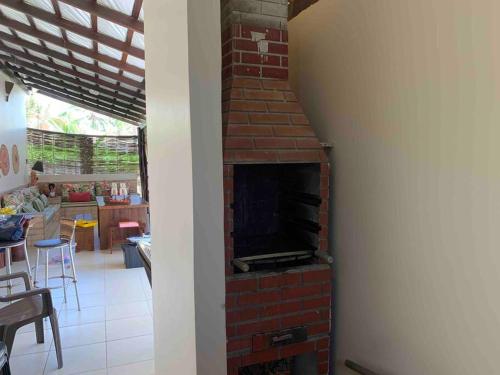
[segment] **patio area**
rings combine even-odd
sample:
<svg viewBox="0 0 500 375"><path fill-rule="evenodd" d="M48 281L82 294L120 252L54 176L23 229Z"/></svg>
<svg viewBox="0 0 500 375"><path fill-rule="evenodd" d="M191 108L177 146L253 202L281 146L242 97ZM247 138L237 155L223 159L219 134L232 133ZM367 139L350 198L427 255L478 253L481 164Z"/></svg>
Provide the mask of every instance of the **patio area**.
<svg viewBox="0 0 500 375"><path fill-rule="evenodd" d="M125 269L122 251L118 248L111 254L98 251L85 251L77 253L76 260L81 311L77 310L72 284L68 289L68 302L64 303L62 289L53 290L53 301L58 313L64 360L64 367L58 371L50 326L46 323L45 344L37 344L33 325L28 326L19 331L16 336L11 361L12 373L25 375L56 374L123 375L139 373L143 375L154 374L153 349L152 293L144 268ZM24 262L15 262L12 270L25 270ZM60 271L60 266L53 265L50 270L56 274ZM34 253L30 252L30 259L35 260ZM54 278L54 283L61 281Z"/></svg>

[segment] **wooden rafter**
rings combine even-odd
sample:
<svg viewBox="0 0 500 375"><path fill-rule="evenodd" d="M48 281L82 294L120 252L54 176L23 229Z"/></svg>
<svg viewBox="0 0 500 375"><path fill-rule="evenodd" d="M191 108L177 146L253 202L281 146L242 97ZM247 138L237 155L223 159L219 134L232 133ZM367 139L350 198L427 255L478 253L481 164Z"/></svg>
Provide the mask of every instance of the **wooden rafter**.
<svg viewBox="0 0 500 375"><path fill-rule="evenodd" d="M21 22L10 19L4 16L0 15L0 24L10 28L24 33L44 41L49 42L59 47L64 48L95 60L100 61L109 65L132 73L141 77L144 77L145 73L143 69L111 57L69 41L63 38L58 37L52 34L35 29Z"/></svg>
<svg viewBox="0 0 500 375"><path fill-rule="evenodd" d="M80 67L89 71L103 75L115 80L122 82L139 89L144 89L144 83L132 79L107 70L93 64L87 63L59 52L54 51L42 46L24 40L18 37L13 36L6 33L0 32L0 40L4 40L22 47L66 62L74 66ZM0 46L0 49L10 48L5 46Z"/></svg>
<svg viewBox="0 0 500 375"><path fill-rule="evenodd" d="M144 50L131 46L127 46L127 44L119 40L100 33L96 33L91 29L74 22L58 17L54 14L39 8L24 3L18 0L0 0L0 4L46 22L61 28L75 33L97 42L101 43L141 59L145 59Z"/></svg>
<svg viewBox="0 0 500 375"><path fill-rule="evenodd" d="M112 90L109 90L103 87L60 74L56 71L52 71L29 63L24 64L25 67L18 67L15 65L22 65L14 59L4 59L0 55L0 60L5 60L10 63L8 68L17 73L25 75L33 75L35 78L39 75L47 76L60 81L63 82L75 85L91 90L97 91L101 94L114 98L127 103L142 110L145 110L145 103L141 101L138 101L133 98L120 94ZM145 111L140 112L145 114Z"/></svg>
<svg viewBox="0 0 500 375"><path fill-rule="evenodd" d="M104 103L103 105L110 106L111 108L118 107L120 111L124 111L124 113L129 113L135 115L140 116L145 114L145 110L134 107L127 103L122 102L113 98L110 98L104 95L94 94L90 90L84 89L78 86L71 85L45 76L33 73L27 72L30 73L22 78L24 82L32 82L43 86L46 83L62 87L75 92ZM24 74L24 71L19 73Z"/></svg>
<svg viewBox="0 0 500 375"><path fill-rule="evenodd" d="M86 97L80 94L69 91L63 88L49 85L42 85L34 83L27 82L26 86L36 89L41 92L47 92L64 97L68 97L82 102L100 109L128 119L133 121L140 122L144 121L144 117L136 116L132 114L128 114L116 108L110 108L103 105L103 103L91 98Z"/></svg>
<svg viewBox="0 0 500 375"><path fill-rule="evenodd" d="M135 0L134 3L132 11L132 17L138 19L142 7L143 1L144 0ZM127 46L131 46L132 41L134 33L133 29L128 29L125 44L126 42ZM128 58L128 53L124 52L123 51L122 56L121 64L125 64L126 63ZM123 71L122 70L118 73L122 75L123 75Z"/></svg>
<svg viewBox="0 0 500 375"><path fill-rule="evenodd" d="M143 121L139 121L118 115L114 113L110 113L110 112L98 107L72 97L58 93L54 93L48 90L41 89L37 89L41 94L45 95L54 99L63 101L95 112L129 123L135 125L141 125Z"/></svg>
<svg viewBox="0 0 500 375"><path fill-rule="evenodd" d="M142 34L144 33L144 24L135 17L127 15L115 10L106 7L98 4L92 0L59 0L74 7L78 8L96 16L107 20Z"/></svg>
<svg viewBox="0 0 500 375"><path fill-rule="evenodd" d="M0 60L12 63L38 72L56 77L63 80L74 79L58 72L60 71L88 81L93 82L101 88L109 88L118 94L121 92L133 96L133 98L127 98L132 101L135 98L145 100L145 96L142 94L138 94L121 86L105 81L98 79L93 76L64 67L60 67L60 66L45 60L30 56L19 51L18 55L20 59L13 57L8 57L0 54ZM45 69L41 66L45 66L54 69L58 69L55 71ZM39 65L35 65L25 60L30 60ZM137 102L137 104L143 105L143 102ZM84 80L79 83L85 84ZM3 48L0 45L0 50Z"/></svg>

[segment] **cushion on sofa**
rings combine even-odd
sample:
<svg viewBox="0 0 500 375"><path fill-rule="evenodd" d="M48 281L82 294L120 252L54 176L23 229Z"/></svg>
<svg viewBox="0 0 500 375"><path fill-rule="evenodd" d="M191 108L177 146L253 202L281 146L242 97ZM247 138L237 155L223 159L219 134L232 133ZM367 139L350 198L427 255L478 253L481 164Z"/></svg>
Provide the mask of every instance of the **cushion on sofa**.
<svg viewBox="0 0 500 375"><path fill-rule="evenodd" d="M90 193L90 200L95 200L95 184L93 183L83 183L79 184L75 183L76 184L63 184L61 188L62 201L66 202L69 201L69 196L70 192L86 192Z"/></svg>
<svg viewBox="0 0 500 375"><path fill-rule="evenodd" d="M69 192L69 202L88 202L91 200L91 196L90 192Z"/></svg>
<svg viewBox="0 0 500 375"><path fill-rule="evenodd" d="M44 209L43 213L45 221L46 222L50 221L56 212L58 212L60 207L59 205L50 205Z"/></svg>
<svg viewBox="0 0 500 375"><path fill-rule="evenodd" d="M22 205L22 209L21 209L23 213L36 213L37 211L33 206L31 202L26 202Z"/></svg>
<svg viewBox="0 0 500 375"><path fill-rule="evenodd" d="M42 202L44 205L44 207L48 207L49 206L49 202L47 196L43 194L42 193L39 197L39 198Z"/></svg>
<svg viewBox="0 0 500 375"><path fill-rule="evenodd" d="M5 207L15 207L17 208L21 207L24 202L24 196L20 191L17 191L3 195L3 202Z"/></svg>
<svg viewBox="0 0 500 375"><path fill-rule="evenodd" d="M45 207L41 199L39 198L34 198L32 202L31 202L33 207L39 212L44 212L42 211L46 208Z"/></svg>

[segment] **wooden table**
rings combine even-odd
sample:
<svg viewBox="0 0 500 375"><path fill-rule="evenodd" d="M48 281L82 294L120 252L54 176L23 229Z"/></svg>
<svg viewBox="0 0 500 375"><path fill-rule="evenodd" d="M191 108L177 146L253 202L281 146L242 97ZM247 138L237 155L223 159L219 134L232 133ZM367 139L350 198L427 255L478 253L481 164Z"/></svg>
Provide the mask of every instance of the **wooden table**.
<svg viewBox="0 0 500 375"><path fill-rule="evenodd" d="M99 234L101 249L109 249L109 243L108 232L110 227L117 226L120 221L135 221L144 224L146 227L146 231L148 231L148 212L149 204L144 201L142 203L133 205L129 204L119 205L107 205L98 207Z"/></svg>

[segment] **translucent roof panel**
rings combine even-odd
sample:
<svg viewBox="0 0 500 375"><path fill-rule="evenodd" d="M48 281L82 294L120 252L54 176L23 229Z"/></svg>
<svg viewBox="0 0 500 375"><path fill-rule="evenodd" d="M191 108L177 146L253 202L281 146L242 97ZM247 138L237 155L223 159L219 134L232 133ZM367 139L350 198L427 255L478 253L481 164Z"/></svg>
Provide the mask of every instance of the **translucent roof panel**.
<svg viewBox="0 0 500 375"><path fill-rule="evenodd" d="M77 23L83 26L90 28L91 26L91 17L89 13L76 8L65 3L59 2L59 7L63 18Z"/></svg>
<svg viewBox="0 0 500 375"><path fill-rule="evenodd" d="M143 77L141 77L126 71L124 71L123 74L124 77L130 78L139 82L141 82L143 81Z"/></svg>
<svg viewBox="0 0 500 375"><path fill-rule="evenodd" d="M3 41L3 42L7 47L18 50L19 51L24 52L23 48L22 48L15 44L5 41Z"/></svg>
<svg viewBox="0 0 500 375"><path fill-rule="evenodd" d="M141 27L137 22L128 23L136 18L143 23L144 15L142 9L136 8L145 0L85 0L80 1L58 0L0 0L0 15L27 26L19 30L0 24L0 34L19 37L5 43L3 49L9 49L12 53L0 50L1 61L13 57L27 70L27 74L18 75L19 80L26 82L29 88L30 75L45 75L55 80L65 82L71 88L64 90L60 89L61 84L54 85L46 80L39 80L38 85L41 89L53 90L50 95L63 101L74 102L77 97L80 104L139 125L145 111L145 92L136 87L144 85L143 73L145 69L145 58L138 58L137 50L144 51L144 35L134 30ZM103 101L88 102L88 86L103 92L102 98L111 98ZM14 62L5 65L6 70L12 69L12 74L17 72ZM7 4L15 9L19 5L20 12L1 4ZM48 15L46 21L38 19L44 14ZM124 112L122 108L130 108L130 113ZM60 26L63 19L64 29ZM29 48L22 47L28 44Z"/></svg>
<svg viewBox="0 0 500 375"><path fill-rule="evenodd" d="M3 25L0 25L0 31L8 34L12 35L12 34L9 28Z"/></svg>
<svg viewBox="0 0 500 375"><path fill-rule="evenodd" d="M135 91L139 90L137 88L129 85L125 83L120 83L121 86L129 90Z"/></svg>
<svg viewBox="0 0 500 375"><path fill-rule="evenodd" d="M25 33L17 31L17 35L22 39L34 44L41 45L41 43L39 39Z"/></svg>
<svg viewBox="0 0 500 375"><path fill-rule="evenodd" d="M72 64L68 63L68 62L57 59L54 59L54 62L57 64L71 69L72 68Z"/></svg>
<svg viewBox="0 0 500 375"><path fill-rule="evenodd" d="M34 51L30 51L30 55L32 55L38 58L48 61L48 59L47 55Z"/></svg>
<svg viewBox="0 0 500 375"><path fill-rule="evenodd" d="M109 47L100 43L98 43L98 49L99 53L100 53L113 58L117 60L121 60L123 54L122 52L111 47Z"/></svg>
<svg viewBox="0 0 500 375"><path fill-rule="evenodd" d="M8 18L18 21L27 25L30 25L28 18L22 13L15 10L2 5L0 5L0 9L4 15Z"/></svg>
<svg viewBox="0 0 500 375"><path fill-rule="evenodd" d="M128 15L131 16L134 4L134 0L97 0L97 3L104 6Z"/></svg>
<svg viewBox="0 0 500 375"><path fill-rule="evenodd" d="M128 55L127 59L127 63L138 67L142 69L146 68L145 67L145 61L141 59L135 57L131 55Z"/></svg>
<svg viewBox="0 0 500 375"><path fill-rule="evenodd" d="M37 29L44 32L51 34L58 37L62 37L62 34L60 28L41 20L34 18L34 22Z"/></svg>
<svg viewBox="0 0 500 375"><path fill-rule="evenodd" d="M54 9L52 5L51 0L24 0L25 3L36 7L42 9L51 13L55 13Z"/></svg>
<svg viewBox="0 0 500 375"><path fill-rule="evenodd" d="M79 35L70 31L66 31L66 34L69 41L73 43L90 49L93 48L93 41L85 37Z"/></svg>
<svg viewBox="0 0 500 375"><path fill-rule="evenodd" d="M46 45L49 49L65 55L68 55L68 50L59 46L53 44L49 42L45 42Z"/></svg>
<svg viewBox="0 0 500 375"><path fill-rule="evenodd" d="M135 32L134 32L131 43L131 45L137 48L143 49L143 50L145 49L144 36L145 35Z"/></svg>
<svg viewBox="0 0 500 375"><path fill-rule="evenodd" d="M100 79L107 82L114 84L118 83L117 82L117 81L106 76L99 74L99 79Z"/></svg>
<svg viewBox="0 0 500 375"><path fill-rule="evenodd" d="M124 27L98 17L97 22L98 28L98 32L112 37L121 41L125 41L128 30Z"/></svg>
<svg viewBox="0 0 500 375"><path fill-rule="evenodd" d="M119 71L119 69L115 67L108 64L102 62L98 62L99 67L114 73L118 73Z"/></svg>
<svg viewBox="0 0 500 375"><path fill-rule="evenodd" d="M73 57L75 57L77 59L90 64L93 64L95 60L87 56L79 54L80 53L73 52Z"/></svg>
<svg viewBox="0 0 500 375"><path fill-rule="evenodd" d="M94 72L88 70L84 68L78 67L76 67L76 70L82 73L92 76L94 76Z"/></svg>

